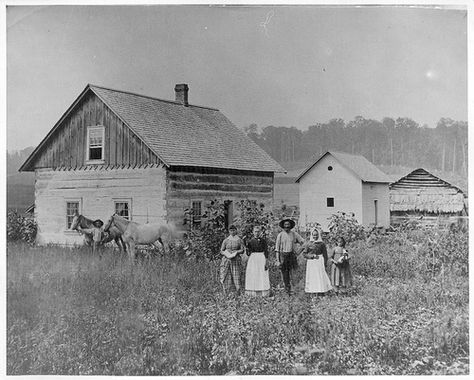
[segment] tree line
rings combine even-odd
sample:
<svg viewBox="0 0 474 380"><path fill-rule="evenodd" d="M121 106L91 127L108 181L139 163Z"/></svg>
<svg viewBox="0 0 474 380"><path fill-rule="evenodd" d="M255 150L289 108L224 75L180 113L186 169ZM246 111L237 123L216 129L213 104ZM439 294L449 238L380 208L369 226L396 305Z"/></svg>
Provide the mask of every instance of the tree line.
<svg viewBox="0 0 474 380"><path fill-rule="evenodd" d="M468 155L467 146L468 139L467 122L463 121L456 121L449 118L441 118L434 129L424 125L420 126L416 121L409 118L402 117L395 119L387 117L380 121L358 116L346 123L343 119L332 119L325 123L318 123L303 131L294 127L270 126L260 129L255 123L244 128L245 133L278 162L304 162L314 160L327 150L332 150L362 155L376 165L419 167L454 172L467 176Z"/></svg>

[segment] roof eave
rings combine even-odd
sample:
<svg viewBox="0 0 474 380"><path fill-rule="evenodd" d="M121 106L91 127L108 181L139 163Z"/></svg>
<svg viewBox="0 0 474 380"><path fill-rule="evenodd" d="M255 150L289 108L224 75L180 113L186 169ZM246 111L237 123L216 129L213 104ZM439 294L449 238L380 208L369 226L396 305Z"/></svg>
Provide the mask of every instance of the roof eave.
<svg viewBox="0 0 474 380"><path fill-rule="evenodd" d="M89 83L85 88L72 104L63 114L59 120L33 151L26 160L21 166L18 170L19 172L26 171L34 171L34 168L31 168L30 166L33 160L49 139L59 127L64 119L65 119L79 102L90 88Z"/></svg>
<svg viewBox="0 0 474 380"><path fill-rule="evenodd" d="M327 151L322 155L311 165L305 170L296 178L295 183L299 183L300 179L308 173L320 160L328 154L331 152Z"/></svg>

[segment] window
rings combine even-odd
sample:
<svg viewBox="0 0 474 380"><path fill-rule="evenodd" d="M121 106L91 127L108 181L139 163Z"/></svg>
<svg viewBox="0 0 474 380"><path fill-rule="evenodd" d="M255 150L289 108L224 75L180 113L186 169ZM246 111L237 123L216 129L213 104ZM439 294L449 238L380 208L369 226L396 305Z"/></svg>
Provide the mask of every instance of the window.
<svg viewBox="0 0 474 380"><path fill-rule="evenodd" d="M87 161L102 161L104 157L104 144L105 128L102 126L98 127L89 127L87 131Z"/></svg>
<svg viewBox="0 0 474 380"><path fill-rule="evenodd" d="M192 209L193 225L200 225L201 221L202 211L202 202L200 201L192 201Z"/></svg>
<svg viewBox="0 0 474 380"><path fill-rule="evenodd" d="M328 166L328 171L332 171L333 169L333 167L332 166Z"/></svg>
<svg viewBox="0 0 474 380"><path fill-rule="evenodd" d="M331 198L327 198L327 207L334 207L334 198L330 197Z"/></svg>
<svg viewBox="0 0 474 380"><path fill-rule="evenodd" d="M114 201L115 207L115 213L120 216L121 216L129 220L131 220L131 212L130 201L127 201L121 200L119 201Z"/></svg>
<svg viewBox="0 0 474 380"><path fill-rule="evenodd" d="M80 202L78 201L67 201L66 204L66 229L70 229L73 219L75 215L80 213Z"/></svg>

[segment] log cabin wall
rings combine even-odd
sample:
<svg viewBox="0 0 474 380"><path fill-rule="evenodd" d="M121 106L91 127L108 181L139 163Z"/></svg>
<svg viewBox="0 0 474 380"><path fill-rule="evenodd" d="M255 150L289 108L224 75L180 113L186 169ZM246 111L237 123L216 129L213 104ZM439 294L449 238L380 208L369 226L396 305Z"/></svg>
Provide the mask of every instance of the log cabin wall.
<svg viewBox="0 0 474 380"><path fill-rule="evenodd" d="M115 202L128 202L131 220L140 223L162 223L166 221L166 169L160 165L146 165L135 168L103 168L72 170L36 169L35 198L35 218L38 224L37 244L53 243L60 244L83 244L84 237L77 232L68 230L67 225L67 202L74 202L79 204L79 213L91 219L100 219L105 223L115 211Z"/></svg>
<svg viewBox="0 0 474 380"><path fill-rule="evenodd" d="M74 107L67 117L63 120L41 152L35 165L36 168L79 168L86 165L87 127L92 126L105 126L104 150L104 166L136 166L146 164L158 164L160 160L113 112L90 90Z"/></svg>
<svg viewBox="0 0 474 380"><path fill-rule="evenodd" d="M193 201L202 201L202 211L205 211L206 205L216 199L223 201L233 201L234 203L240 200L247 199L255 200L264 204L266 208L271 209L273 202L273 173L267 172L247 172L236 170L232 170L208 168L178 167L173 167L167 170L167 212L168 220L178 224L182 224L184 217L184 210L191 207ZM234 215L236 215L236 208L234 208Z"/></svg>

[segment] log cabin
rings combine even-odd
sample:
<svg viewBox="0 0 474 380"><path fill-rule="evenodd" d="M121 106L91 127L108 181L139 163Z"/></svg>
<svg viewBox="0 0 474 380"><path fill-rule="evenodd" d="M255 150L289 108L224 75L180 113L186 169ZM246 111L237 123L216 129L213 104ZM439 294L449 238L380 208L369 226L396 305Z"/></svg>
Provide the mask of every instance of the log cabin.
<svg viewBox="0 0 474 380"><path fill-rule="evenodd" d="M305 169L296 180L299 185L299 201L300 213L299 224L301 228L318 223L324 231L327 231L330 217L338 212L352 214L361 225L370 226L388 227L390 223L389 202L389 187L390 179L374 165L364 157L340 152L328 151Z"/></svg>
<svg viewBox="0 0 474 380"><path fill-rule="evenodd" d="M231 223L235 213L232 205L239 199L253 199L271 208L273 200L273 184L275 172L284 172L283 168L268 155L217 109L189 104L188 99L188 85L182 84L175 85L175 100L164 100L137 94L88 84L23 164L19 171L35 171L35 196L34 213L38 226L37 243L78 244L83 240L78 233L69 229L75 212L93 219L107 220L114 212L138 223L155 222L172 222L182 225L186 210L192 210L192 224L198 224L207 203L217 198L225 203L227 223Z"/></svg>
<svg viewBox="0 0 474 380"><path fill-rule="evenodd" d="M395 225L414 220L424 225L439 225L444 226L460 220L468 215L467 206L467 199L463 191L456 186L436 176L422 168L418 168L396 181L390 184L390 202L391 224Z"/></svg>

